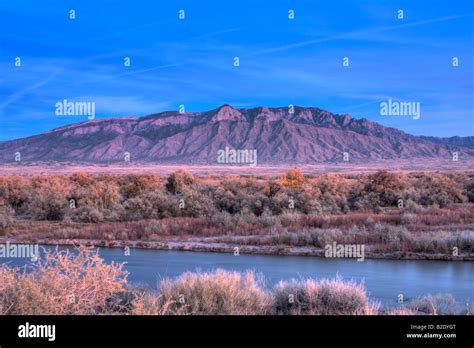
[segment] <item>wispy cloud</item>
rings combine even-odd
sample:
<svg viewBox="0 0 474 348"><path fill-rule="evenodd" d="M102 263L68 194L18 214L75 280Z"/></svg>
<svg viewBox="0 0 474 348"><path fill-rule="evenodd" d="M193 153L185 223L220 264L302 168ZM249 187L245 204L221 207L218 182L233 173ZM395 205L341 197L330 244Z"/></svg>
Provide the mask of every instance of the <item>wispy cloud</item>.
<svg viewBox="0 0 474 348"><path fill-rule="evenodd" d="M28 93L35 91L35 90L44 86L56 77L60 72L58 69L54 71L46 78L41 80L36 83L25 88L8 96L1 104L0 102L0 110L6 107L19 99Z"/></svg>
<svg viewBox="0 0 474 348"><path fill-rule="evenodd" d="M311 40L307 40L285 45L275 47L251 52L244 55L246 57L254 56L263 54L274 53L307 46L321 43L331 41L345 39L356 38L359 36L368 34L384 32L406 28L426 25L435 23L442 22L473 16L474 14L465 14L461 15L455 15L436 18L413 22L404 24L372 28L344 33L337 35Z"/></svg>

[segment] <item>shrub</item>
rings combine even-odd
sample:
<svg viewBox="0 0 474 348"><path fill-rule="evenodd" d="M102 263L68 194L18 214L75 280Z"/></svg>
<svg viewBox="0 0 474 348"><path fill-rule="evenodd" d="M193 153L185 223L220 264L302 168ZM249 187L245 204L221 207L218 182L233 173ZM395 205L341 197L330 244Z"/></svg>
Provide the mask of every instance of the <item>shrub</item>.
<svg viewBox="0 0 474 348"><path fill-rule="evenodd" d="M297 213L292 210L286 210L281 214L279 215L280 221L282 225L286 227L291 226L293 226L298 223L302 216L301 214Z"/></svg>
<svg viewBox="0 0 474 348"><path fill-rule="evenodd" d="M429 295L421 297L415 299L410 306L410 308L416 311L428 314L435 315L454 315L459 313L456 302L451 294L437 294L435 295Z"/></svg>
<svg viewBox="0 0 474 348"><path fill-rule="evenodd" d="M147 199L145 195L141 196L127 199L123 204L124 212L123 220L130 221L143 219L147 219L155 217L156 211L153 205L153 201Z"/></svg>
<svg viewBox="0 0 474 348"><path fill-rule="evenodd" d="M38 195L29 202L28 207L28 212L31 216L37 220L62 220L68 208L68 203L65 197L59 197L52 194L51 195Z"/></svg>
<svg viewBox="0 0 474 348"><path fill-rule="evenodd" d="M280 282L273 291L272 306L273 314L293 315L312 314L317 314L320 309L317 308L320 304L317 299L319 284L313 280L309 280L298 281L293 279L293 280L285 282Z"/></svg>
<svg viewBox="0 0 474 348"><path fill-rule="evenodd" d="M292 189L302 189L304 182L305 184L305 180L302 169L295 168L294 169L290 169L281 177L279 182L281 186L286 187Z"/></svg>
<svg viewBox="0 0 474 348"><path fill-rule="evenodd" d="M363 285L352 282L344 282L339 277L334 280L322 280L318 282L309 279L300 281L294 280L287 282L280 282L274 290L272 307L274 314L282 314L287 315L291 314L326 315L359 315L376 314L378 310L378 306L374 304L370 304L367 298Z"/></svg>
<svg viewBox="0 0 474 348"><path fill-rule="evenodd" d="M95 206L101 209L107 209L118 203L119 203L121 197L120 194L118 185L112 180L104 181L94 181L78 195L83 197L79 199L80 204L83 204L91 206Z"/></svg>
<svg viewBox="0 0 474 348"><path fill-rule="evenodd" d="M158 293L152 293L148 291L143 291L138 293L135 297L132 302L132 308L131 313L135 315L182 315L187 314L184 306L178 306L175 300L164 300L163 296Z"/></svg>
<svg viewBox="0 0 474 348"><path fill-rule="evenodd" d="M8 176L4 177L0 177L0 205L8 205L14 208L20 207L28 201L28 197L31 190L31 179L26 178L18 176Z"/></svg>
<svg viewBox="0 0 474 348"><path fill-rule="evenodd" d="M86 187L93 184L94 180L94 179L90 173L84 172L77 172L73 174L70 177L71 182L76 185L82 187Z"/></svg>
<svg viewBox="0 0 474 348"><path fill-rule="evenodd" d="M11 226L14 220L13 218L14 212L14 210L7 206L1 206L0 204L0 233L4 232L7 227Z"/></svg>
<svg viewBox="0 0 474 348"><path fill-rule="evenodd" d="M281 226L280 218L277 216L272 215L272 214L267 208L259 218L260 224L264 227L277 227Z"/></svg>
<svg viewBox="0 0 474 348"><path fill-rule="evenodd" d="M15 275L18 269L14 269L4 266L0 266L0 315L6 315L10 311L11 303L11 299L6 297L6 292L12 285L15 279Z"/></svg>
<svg viewBox="0 0 474 348"><path fill-rule="evenodd" d="M224 211L216 213L212 216L211 220L214 225L227 228L234 226L234 222L231 214L225 211Z"/></svg>
<svg viewBox="0 0 474 348"><path fill-rule="evenodd" d="M363 284L357 284L351 281L349 282L344 282L339 279L333 280L324 280L320 282L320 287L318 297L321 304L320 314L325 315L361 315L376 314L378 305L369 303L365 291Z"/></svg>
<svg viewBox="0 0 474 348"><path fill-rule="evenodd" d="M421 210L422 212L423 207L412 200L410 199L406 201L405 208L405 212L410 213L419 213Z"/></svg>
<svg viewBox="0 0 474 348"><path fill-rule="evenodd" d="M396 226L385 224L376 224L374 227L374 239L382 243L391 244L399 246L401 242L410 241L412 239L411 235L408 231L405 226Z"/></svg>
<svg viewBox="0 0 474 348"><path fill-rule="evenodd" d="M145 192L157 189L160 187L160 179L156 175L148 174L144 174L140 175L128 175L120 178L119 183L120 187L120 191L123 197L123 198L127 199L136 197ZM107 181L111 181L110 177Z"/></svg>
<svg viewBox="0 0 474 348"><path fill-rule="evenodd" d="M72 221L78 222L91 223L95 223L100 222L104 220L104 215L99 209L94 206L84 206L74 209L70 209L69 212L68 217L70 217Z"/></svg>
<svg viewBox="0 0 474 348"><path fill-rule="evenodd" d="M313 244L318 247L323 248L328 244L330 244L334 242L334 241L338 242L342 240L342 238L343 234L341 230L337 229L321 229L317 228L319 229L313 229L310 231L312 240L313 240Z"/></svg>
<svg viewBox="0 0 474 348"><path fill-rule="evenodd" d="M158 234L156 235L161 235L166 234L166 231L165 226L162 221L158 220L151 220L147 226L145 228L145 232L149 235Z"/></svg>
<svg viewBox="0 0 474 348"><path fill-rule="evenodd" d="M193 217L207 216L211 216L216 213L216 209L214 205L212 198L199 192L192 192L184 194L182 203L184 204L183 215Z"/></svg>
<svg viewBox="0 0 474 348"><path fill-rule="evenodd" d="M38 261L37 265L33 266L32 272L21 273L17 270L13 271L13 278L11 271L5 266L0 266L0 276L9 278L8 283L0 282L4 287L0 294L0 308L6 309L6 314L25 315L39 315L50 314L57 315L80 314L96 314L104 310L108 300L116 293L124 290L127 274L123 269L123 265L114 263L108 265L94 252L88 248L82 247L73 252L45 252L44 259Z"/></svg>
<svg viewBox="0 0 474 348"><path fill-rule="evenodd" d="M141 199L152 204L151 211L145 215L155 218L162 218L175 217L179 216L183 213L180 208L180 202L178 197L161 191L150 191L141 196Z"/></svg>
<svg viewBox="0 0 474 348"><path fill-rule="evenodd" d="M274 180L268 180L263 190L263 193L268 197L272 197L276 195L281 189L280 183Z"/></svg>
<svg viewBox="0 0 474 348"><path fill-rule="evenodd" d="M469 315L474 315L474 304L472 303L470 304L468 304L466 314Z"/></svg>
<svg viewBox="0 0 474 348"><path fill-rule="evenodd" d="M379 201L382 206L391 206L396 205L397 201L402 197L403 193L402 191L406 188L406 183L404 180L404 176L401 174L390 173L384 170L381 170L374 174L367 177L367 181L364 190L368 193L372 193L376 195Z"/></svg>
<svg viewBox="0 0 474 348"><path fill-rule="evenodd" d="M166 189L172 194L183 193L187 187L193 184L195 180L192 175L183 170L178 170L170 175L167 179L166 185Z"/></svg>
<svg viewBox="0 0 474 348"><path fill-rule="evenodd" d="M416 238L412 242L412 251L450 254L453 252L453 248L456 247L460 252L471 253L474 251L474 231L458 231L448 234L428 233Z"/></svg>
<svg viewBox="0 0 474 348"><path fill-rule="evenodd" d="M169 312L174 312L182 310L189 314L203 314L212 315L239 314L243 315L264 314L267 303L267 296L260 286L253 273L250 272L243 274L236 272L229 272L219 269L211 273L192 273L188 272L175 279L165 279L160 284L160 291L164 302L170 304L168 308Z"/></svg>
<svg viewBox="0 0 474 348"><path fill-rule="evenodd" d="M436 173L432 174L425 174L415 183L420 196L419 203L423 205L433 205L437 204L441 207L445 207L453 203L459 203L466 202L468 199L462 185L446 175Z"/></svg>
<svg viewBox="0 0 474 348"><path fill-rule="evenodd" d="M68 179L63 176L50 176L46 177L36 177L32 179L32 192L27 207L28 214L39 220L61 220L68 208L68 197L70 197L72 187Z"/></svg>

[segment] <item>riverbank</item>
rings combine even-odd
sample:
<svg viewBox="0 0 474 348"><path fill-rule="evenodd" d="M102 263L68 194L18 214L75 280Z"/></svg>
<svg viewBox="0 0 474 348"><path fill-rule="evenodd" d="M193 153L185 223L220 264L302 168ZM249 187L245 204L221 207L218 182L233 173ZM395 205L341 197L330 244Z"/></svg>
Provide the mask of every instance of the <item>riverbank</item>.
<svg viewBox="0 0 474 348"><path fill-rule="evenodd" d="M81 245L98 247L115 248L130 248L156 250L185 251L203 252L251 254L289 256L305 256L325 258L325 250L320 248L310 247L299 247L284 245L245 245L207 241L204 239L195 238L187 241L171 240L165 241L140 241L77 239L53 239L43 238L21 239L0 237L0 243L38 244L56 246L77 246ZM383 253L371 251L369 245L364 254L364 258L369 259L410 260L462 261L474 261L474 254L466 255L461 254L457 256L446 254L441 254L406 252L400 251Z"/></svg>

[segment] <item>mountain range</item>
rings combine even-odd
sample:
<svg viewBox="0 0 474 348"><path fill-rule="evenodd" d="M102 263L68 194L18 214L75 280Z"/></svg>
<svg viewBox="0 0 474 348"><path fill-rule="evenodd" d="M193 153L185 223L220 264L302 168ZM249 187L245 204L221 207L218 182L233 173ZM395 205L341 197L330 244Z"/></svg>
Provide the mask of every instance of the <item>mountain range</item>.
<svg viewBox="0 0 474 348"><path fill-rule="evenodd" d="M347 114L339 115L317 108L295 106L293 112L287 107L263 107L240 109L226 104L206 112L185 112L171 111L140 117L121 117L106 119L96 119L60 127L38 135L0 143L0 163L15 162L15 155L20 153L22 162L45 162L50 161L88 163L112 163L123 162L127 154L133 162L191 164L217 164L217 152L227 147L238 150L257 150L258 163L286 163L305 164L342 161L344 152L349 153L349 160L358 162L376 160L419 159L441 158L452 159L452 151L457 151L460 158L474 158L474 136L443 138L410 135L398 129L386 127L364 118L356 119Z"/></svg>

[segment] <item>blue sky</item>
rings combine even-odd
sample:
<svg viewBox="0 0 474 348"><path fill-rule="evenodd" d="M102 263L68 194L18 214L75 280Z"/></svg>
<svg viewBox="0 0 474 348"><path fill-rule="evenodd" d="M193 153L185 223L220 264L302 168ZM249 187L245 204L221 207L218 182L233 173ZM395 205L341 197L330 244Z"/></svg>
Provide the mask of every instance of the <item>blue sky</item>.
<svg viewBox="0 0 474 348"><path fill-rule="evenodd" d="M337 113L348 113L355 117L363 117L415 134L442 136L474 135L474 0L446 1L397 0L325 1L314 0L164 1L120 1L0 0L0 141L32 135L66 124L88 120L85 116L55 116L55 103L63 100L96 102L96 117L136 116L176 109L183 103L188 111L205 111L226 103L239 107L300 105L319 107ZM380 103L389 100L421 102L421 117L417 121L409 117L380 116ZM342 67L342 57L350 57L350 67ZM131 57L131 67L124 67L123 57ZM76 10L76 20L69 20L69 9ZM185 9L185 20L178 20L179 9ZM452 57L459 57L459 67L452 67ZM288 20L289 9L295 10L295 20ZM240 57L240 67L233 67L234 56ZM404 20L397 19L398 9L404 10ZM15 67L15 57L21 57L22 67Z"/></svg>

